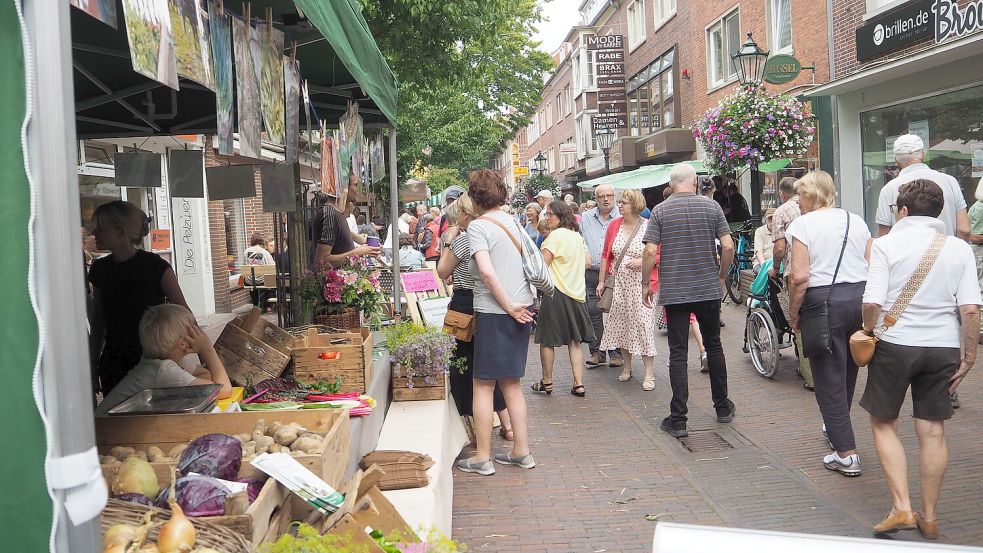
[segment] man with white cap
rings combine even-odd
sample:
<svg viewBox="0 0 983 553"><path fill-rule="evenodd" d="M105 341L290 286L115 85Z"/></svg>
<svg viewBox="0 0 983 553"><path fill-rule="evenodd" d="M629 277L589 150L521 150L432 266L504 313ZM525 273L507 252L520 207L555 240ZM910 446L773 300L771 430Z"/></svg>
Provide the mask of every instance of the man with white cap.
<svg viewBox="0 0 983 553"><path fill-rule="evenodd" d="M893 148L897 164L901 169L899 175L887 183L880 192L875 220L878 225L878 236L885 236L896 223L896 204L900 189L903 184L919 179L931 180L943 190L944 206L939 218L945 225L946 233L968 241L970 233L966 202L957 180L950 175L931 169L924 163L925 153L925 145L919 136L912 134L905 134L896 139Z"/></svg>
<svg viewBox="0 0 983 553"><path fill-rule="evenodd" d="M553 201L554 197L550 190L544 189L539 192L535 197L535 201L545 210L546 206Z"/></svg>

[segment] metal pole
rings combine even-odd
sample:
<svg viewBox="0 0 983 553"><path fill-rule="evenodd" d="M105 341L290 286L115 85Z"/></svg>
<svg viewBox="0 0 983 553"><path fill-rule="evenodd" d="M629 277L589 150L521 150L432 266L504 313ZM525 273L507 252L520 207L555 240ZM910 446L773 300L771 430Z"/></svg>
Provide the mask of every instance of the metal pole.
<svg viewBox="0 0 983 553"><path fill-rule="evenodd" d="M53 459L84 452L94 447L92 381L86 362L88 347L83 275L79 247L80 204L76 170L76 137L69 5L61 0L32 0L25 2L25 15L34 50L34 116L28 132L28 152L39 217L35 229L36 290L41 312L39 325L43 328L41 382L45 412L49 420L50 444L48 458ZM55 530L55 551L97 551L100 540L99 518L76 526L71 523L63 506L66 490L55 491L59 518Z"/></svg>
<svg viewBox="0 0 983 553"><path fill-rule="evenodd" d="M401 313L401 296L399 250L399 239L398 218L399 214L398 193L397 162L396 137L396 130L393 126L389 131L389 153L390 203L390 224L392 239L392 262L394 282L393 287L394 317L398 317Z"/></svg>
<svg viewBox="0 0 983 553"><path fill-rule="evenodd" d="M757 223L761 223L761 202L762 182L761 173L753 163L750 169L750 197L751 204L750 208L751 214L751 220Z"/></svg>

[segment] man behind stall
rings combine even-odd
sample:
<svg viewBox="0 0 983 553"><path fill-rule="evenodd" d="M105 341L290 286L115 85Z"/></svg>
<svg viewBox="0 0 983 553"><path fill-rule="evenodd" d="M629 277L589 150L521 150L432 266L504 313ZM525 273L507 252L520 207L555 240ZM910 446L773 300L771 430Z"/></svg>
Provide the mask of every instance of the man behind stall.
<svg viewBox="0 0 983 553"><path fill-rule="evenodd" d="M231 394L231 383L226 371L209 338L197 325L194 315L185 307L174 304L164 304L149 308L140 320L139 335L143 356L140 361L106 396L94 411L98 415L105 414L109 409L145 389L179 387L194 385L221 384L219 399L228 398ZM186 356L197 353L204 366L199 365Z"/></svg>

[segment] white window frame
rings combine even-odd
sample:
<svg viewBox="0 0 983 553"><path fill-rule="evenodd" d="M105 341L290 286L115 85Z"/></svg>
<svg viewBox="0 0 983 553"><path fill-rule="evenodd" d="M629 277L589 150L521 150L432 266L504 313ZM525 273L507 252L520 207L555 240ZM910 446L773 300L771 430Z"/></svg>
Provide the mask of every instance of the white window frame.
<svg viewBox="0 0 983 553"><path fill-rule="evenodd" d="M565 114L563 101L562 90L556 94L555 99L555 103L554 108L556 112L556 121L558 122L564 118Z"/></svg>
<svg viewBox="0 0 983 553"><path fill-rule="evenodd" d="M866 20L903 4L911 0L866 0L866 13L863 20Z"/></svg>
<svg viewBox="0 0 983 553"><path fill-rule="evenodd" d="M768 22L768 38L770 54L792 54L794 51L794 32L793 19L791 14L792 0L788 0L789 4L788 24L789 26L789 43L785 46L780 46L778 42L782 31L780 27L781 23L776 16L778 4L784 0L768 0L767 10Z"/></svg>
<svg viewBox="0 0 983 553"><path fill-rule="evenodd" d="M738 33L740 33L740 10L738 5L723 14L706 27L705 37L707 56L707 71L708 93L713 91L729 84L737 79L737 73L729 54L728 49L729 40L726 23L731 17L736 17L738 22ZM724 78L716 78L713 71L716 53L712 46L712 35L718 29L721 35L721 44L725 58L723 64ZM740 45L740 37L737 44Z"/></svg>
<svg viewBox="0 0 983 553"><path fill-rule="evenodd" d="M554 121L553 120L552 106L552 102L547 102L544 110L545 114L545 128L550 129L553 125Z"/></svg>
<svg viewBox="0 0 983 553"><path fill-rule="evenodd" d="M633 51L646 40L646 27L645 0L633 0L628 6L626 11L629 48L629 52Z"/></svg>
<svg viewBox="0 0 983 553"><path fill-rule="evenodd" d="M677 9L677 0L655 0L654 11L654 19L656 27L657 28L663 25L676 15Z"/></svg>

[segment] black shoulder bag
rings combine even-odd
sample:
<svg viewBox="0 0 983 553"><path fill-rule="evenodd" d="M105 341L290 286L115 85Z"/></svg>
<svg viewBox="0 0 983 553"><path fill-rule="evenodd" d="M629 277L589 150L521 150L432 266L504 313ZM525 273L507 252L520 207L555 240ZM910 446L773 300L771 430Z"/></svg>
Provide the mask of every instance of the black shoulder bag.
<svg viewBox="0 0 983 553"><path fill-rule="evenodd" d="M847 215L847 221L846 230L831 284L828 289L826 299L813 305L801 307L799 313L799 326L801 331L803 352L807 358L811 358L832 353L832 347L829 317L829 300L843 257L848 239L850 227L850 213L844 210Z"/></svg>

